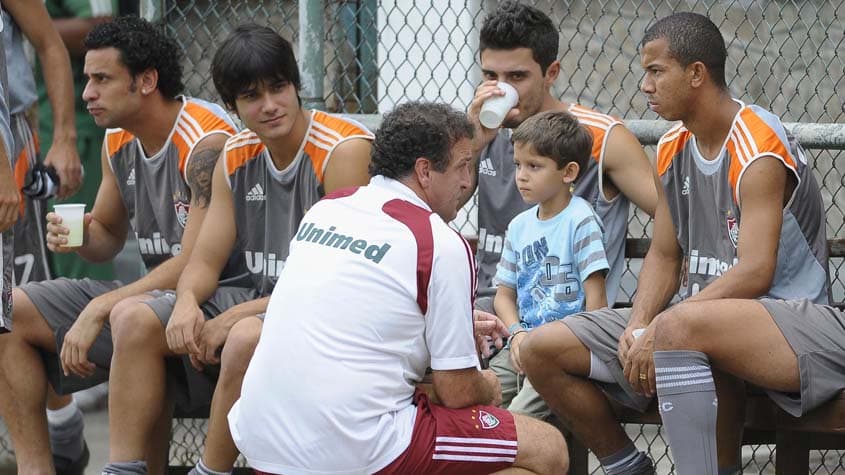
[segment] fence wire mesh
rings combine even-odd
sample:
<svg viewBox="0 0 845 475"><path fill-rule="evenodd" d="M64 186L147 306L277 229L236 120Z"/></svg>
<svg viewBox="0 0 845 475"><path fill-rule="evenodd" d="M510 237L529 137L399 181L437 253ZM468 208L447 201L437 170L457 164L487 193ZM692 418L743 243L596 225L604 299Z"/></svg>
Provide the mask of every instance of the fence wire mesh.
<svg viewBox="0 0 845 475"><path fill-rule="evenodd" d="M731 91L742 100L768 108L789 122L843 122L843 98L835 92L845 86L845 60L843 44L844 7L840 1L769 1L739 0L707 1L613 0L571 1L537 0L530 3L547 13L559 27L562 73L553 90L555 95L627 119L654 119L637 87L642 74L636 46L647 25L674 11L691 10L708 15L719 27L728 44L729 57L726 70ZM486 14L496 8L497 1L483 0L417 2L406 0L324 1L322 91L317 91L317 105L329 111L347 113L381 113L406 100L425 99L445 102L465 110L480 79L477 33ZM189 93L217 100L207 70L216 45L239 23L249 21L273 27L298 47L298 4L290 2L246 0L226 1L167 1L163 21L166 29L186 48L186 82ZM814 168L825 198L828 237L844 237L845 191L842 184L845 153L839 150L812 150ZM662 473L675 473L660 427L632 425L627 428L639 447L649 452ZM746 473L774 473L774 446L759 445L744 448L743 462ZM815 451L810 469L811 473L832 473L845 471L842 451ZM841 258L830 262L835 301L845 301L845 269ZM631 210L629 236L638 238L650 235L650 219L641 210ZM476 235L474 200L453 224L466 235ZM630 260L620 295L630 299L635 289L640 261ZM180 453L189 454L193 428L180 441ZM593 457L591 473L602 472ZM176 429L191 426L182 421ZM646 149L653 158L653 146Z"/></svg>
<svg viewBox="0 0 845 475"><path fill-rule="evenodd" d="M845 86L845 2L816 0L536 0L527 2L546 12L559 27L562 72L553 89L554 95L626 119L654 119L637 87L642 74L637 53L638 41L649 24L673 11L688 10L706 14L718 25L728 44L727 77L731 91L739 99L768 108L789 122L845 122L844 99L836 92ZM411 0L308 0L323 7L323 42L305 46L323 49L324 62L318 67L323 91L309 91L318 106L331 112L379 114L406 100L437 100L465 110L481 78L478 51L478 32L485 15L497 7L496 0L433 0L421 3ZM240 23L252 22L272 27L299 47L299 4L286 0L160 0L162 26L184 48L185 85L188 94L219 101L209 76L209 64L218 44ZM845 237L844 152L835 148L809 151L826 205L828 237ZM196 461L204 436L204 422L192 420L176 420L170 461L188 466ZM649 451L661 473L675 473L660 427L632 425L626 428L641 449ZM743 461L746 473L774 473L774 446L759 445L744 448ZM845 473L845 451L814 451L809 473ZM829 263L835 301L845 301L845 261L836 258ZM651 231L648 215L632 209L628 237L647 237ZM474 200L453 224L465 234L476 235ZM619 299L632 297L640 261L630 260ZM6 437L0 439L0 453L10 450ZM591 473L601 472L593 458ZM653 158L653 146L646 149Z"/></svg>

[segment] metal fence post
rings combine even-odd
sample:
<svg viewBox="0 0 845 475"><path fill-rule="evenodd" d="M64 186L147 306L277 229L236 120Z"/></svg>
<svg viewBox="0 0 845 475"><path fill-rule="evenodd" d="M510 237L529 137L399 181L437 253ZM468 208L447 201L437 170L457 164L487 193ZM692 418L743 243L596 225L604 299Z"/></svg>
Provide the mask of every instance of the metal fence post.
<svg viewBox="0 0 845 475"><path fill-rule="evenodd" d="M166 0L139 0L139 15L143 18L151 22L160 21L164 16L166 6L165 3Z"/></svg>
<svg viewBox="0 0 845 475"><path fill-rule="evenodd" d="M302 84L301 95L304 107L308 108L325 109L325 99L323 89L323 83L325 75L324 56L324 26L323 22L324 0L299 0L299 23L300 27L299 38L299 63L301 71L301 80Z"/></svg>

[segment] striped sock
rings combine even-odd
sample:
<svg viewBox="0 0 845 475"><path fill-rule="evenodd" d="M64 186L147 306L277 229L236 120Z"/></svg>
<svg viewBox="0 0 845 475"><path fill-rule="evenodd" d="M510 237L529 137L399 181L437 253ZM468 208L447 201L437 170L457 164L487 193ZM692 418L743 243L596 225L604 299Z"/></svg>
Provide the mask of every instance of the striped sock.
<svg viewBox="0 0 845 475"><path fill-rule="evenodd" d="M718 475L716 444L717 401L714 381L707 356L703 353L692 351L654 351L656 383L660 411L673 459L679 475L697 474Z"/></svg>
<svg viewBox="0 0 845 475"><path fill-rule="evenodd" d="M653 466L649 458L642 452L637 450L635 446L629 442L627 446L615 453L599 460L607 475L650 475L654 474Z"/></svg>
<svg viewBox="0 0 845 475"><path fill-rule="evenodd" d="M198 463L189 473L189 475L232 475L232 470L224 472L216 471L212 470L205 465L201 458Z"/></svg>

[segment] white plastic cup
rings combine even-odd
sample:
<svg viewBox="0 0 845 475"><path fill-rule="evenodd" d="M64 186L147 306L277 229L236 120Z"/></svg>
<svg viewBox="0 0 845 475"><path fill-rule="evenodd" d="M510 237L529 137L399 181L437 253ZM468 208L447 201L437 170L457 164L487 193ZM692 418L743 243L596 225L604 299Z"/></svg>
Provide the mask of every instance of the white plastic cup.
<svg viewBox="0 0 845 475"><path fill-rule="evenodd" d="M83 220L85 212L85 203L80 204L58 204L54 206L54 210L62 219L62 225L68 228L69 231L66 237L68 242L62 247L80 247L83 243Z"/></svg>
<svg viewBox="0 0 845 475"><path fill-rule="evenodd" d="M492 129L499 128L508 112L517 104L519 98L516 89L508 83L499 81L496 85L506 94L503 96L494 96L486 100L482 106L479 116L479 121L485 128Z"/></svg>

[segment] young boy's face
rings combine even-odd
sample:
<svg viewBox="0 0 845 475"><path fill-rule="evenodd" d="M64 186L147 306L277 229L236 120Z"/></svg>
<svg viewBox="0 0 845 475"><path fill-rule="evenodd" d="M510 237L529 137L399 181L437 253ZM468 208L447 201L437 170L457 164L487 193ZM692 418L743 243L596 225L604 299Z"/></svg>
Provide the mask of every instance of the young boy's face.
<svg viewBox="0 0 845 475"><path fill-rule="evenodd" d="M560 169L553 159L536 154L532 147L528 144L518 142L514 143L514 162L516 167L515 180L518 189L524 201L530 204L543 204L555 199L570 196L570 185L577 173L577 165L573 175L572 170L574 164L569 164Z"/></svg>
<svg viewBox="0 0 845 475"><path fill-rule="evenodd" d="M235 99L236 112L245 126L254 132L264 141L282 139L290 133L297 117L300 107L295 86L290 82L283 80L277 80L273 82L260 81L241 91Z"/></svg>

